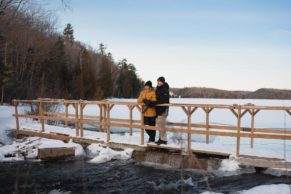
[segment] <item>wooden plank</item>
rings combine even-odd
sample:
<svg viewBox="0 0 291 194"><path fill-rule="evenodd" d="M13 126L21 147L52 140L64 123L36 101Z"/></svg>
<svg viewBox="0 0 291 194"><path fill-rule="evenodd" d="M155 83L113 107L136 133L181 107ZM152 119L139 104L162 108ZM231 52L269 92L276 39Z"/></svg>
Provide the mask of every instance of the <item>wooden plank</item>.
<svg viewBox="0 0 291 194"><path fill-rule="evenodd" d="M70 137L66 135L62 135L58 134L58 135L51 133L47 133L39 131L33 131L29 129L24 128L19 130L18 135L33 136L42 137L51 139L55 139L63 141L69 141L70 139Z"/></svg>
<svg viewBox="0 0 291 194"><path fill-rule="evenodd" d="M215 108L232 109L238 105L217 104L185 104L179 103L181 104L176 103L172 103L170 104L161 104L156 106L160 106L179 107L187 106L200 108L207 107L211 108ZM263 106L245 105L241 105L242 110L243 109L250 109L254 108L262 110L278 110L291 111L291 107L281 106ZM102 101L82 101L83 103L88 104L105 104L124 105L138 105L138 103L132 102L120 102L114 101L104 100ZM78 100L65 100L61 99L53 100L55 99L51 99L47 100L42 100L43 102L48 103L69 103L73 104L78 102ZM37 103L40 101L38 100L18 100L19 103Z"/></svg>
<svg viewBox="0 0 291 194"><path fill-rule="evenodd" d="M257 133L267 133L280 134L284 134L291 135L291 131L289 130L275 129L259 128L254 128L254 132Z"/></svg>
<svg viewBox="0 0 291 194"><path fill-rule="evenodd" d="M184 107L186 106L183 106L181 107L185 114L188 115L188 110Z"/></svg>
<svg viewBox="0 0 291 194"><path fill-rule="evenodd" d="M195 107L189 112L190 114L191 116L197 109L197 107Z"/></svg>
<svg viewBox="0 0 291 194"><path fill-rule="evenodd" d="M265 168L277 168L290 169L291 167L291 163L286 161L275 158L267 158L255 157L251 156L241 155L240 158L238 158L239 163L243 165L250 166Z"/></svg>
<svg viewBox="0 0 291 194"><path fill-rule="evenodd" d="M234 117L238 117L238 115L236 111L232 108L232 109L229 110L236 116Z"/></svg>
<svg viewBox="0 0 291 194"><path fill-rule="evenodd" d="M242 112L240 117L242 118L248 111L249 113L249 109L247 109Z"/></svg>
<svg viewBox="0 0 291 194"><path fill-rule="evenodd" d="M210 155L223 156L229 157L231 154L229 153L213 151L207 150L195 149L191 149L191 151L189 152L193 153L206 154ZM151 143L150 143L146 145L149 146L147 147L154 148L162 149L173 150L180 151L181 149L180 147L176 147L165 145L159 145Z"/></svg>

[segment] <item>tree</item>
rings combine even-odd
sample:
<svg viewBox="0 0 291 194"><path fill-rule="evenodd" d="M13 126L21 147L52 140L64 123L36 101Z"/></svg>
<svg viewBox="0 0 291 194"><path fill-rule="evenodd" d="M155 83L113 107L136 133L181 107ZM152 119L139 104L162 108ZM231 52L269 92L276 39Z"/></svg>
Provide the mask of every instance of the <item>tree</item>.
<svg viewBox="0 0 291 194"><path fill-rule="evenodd" d="M74 31L72 25L69 23L68 23L65 28L63 32L63 34L66 39L72 43L74 40Z"/></svg>
<svg viewBox="0 0 291 194"><path fill-rule="evenodd" d="M126 59L124 59L118 63L119 70L120 70L116 84L118 85L117 90L115 93L117 97L123 97L127 98L136 97L140 91L142 86L142 80L139 79L136 73L136 69L134 65L129 63L128 63Z"/></svg>
<svg viewBox="0 0 291 194"><path fill-rule="evenodd" d="M55 24L47 17L47 13L39 10L34 11L30 10L29 3L21 8L17 8L20 2L28 2L28 0L0 0L0 10L3 10L0 19L0 94L6 102L14 98L24 99L32 99L40 97L50 98L91 99L99 99L113 96L118 97L135 97L139 91L141 82L136 73L135 65L129 63L125 60L119 64L115 63L112 54L106 51L106 47L101 43L97 51L93 48L80 42L74 41L74 31L71 24L67 24L62 35L55 31ZM3 2L8 2L9 7L3 6ZM71 44L65 44L70 41Z"/></svg>
<svg viewBox="0 0 291 194"><path fill-rule="evenodd" d="M109 59L105 56L102 56L101 64L100 65L99 78L98 80L99 86L103 92L103 96L104 98L112 96L113 92L113 84L111 68L111 63Z"/></svg>
<svg viewBox="0 0 291 194"><path fill-rule="evenodd" d="M106 50L105 52L106 48L103 43L100 43L99 45L99 49L98 50L101 55L106 55Z"/></svg>

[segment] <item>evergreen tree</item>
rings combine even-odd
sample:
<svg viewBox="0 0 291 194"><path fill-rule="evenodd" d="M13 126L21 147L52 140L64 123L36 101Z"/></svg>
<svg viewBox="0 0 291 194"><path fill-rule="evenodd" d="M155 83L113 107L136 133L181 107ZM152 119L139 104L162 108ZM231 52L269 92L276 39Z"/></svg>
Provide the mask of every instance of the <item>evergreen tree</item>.
<svg viewBox="0 0 291 194"><path fill-rule="evenodd" d="M63 32L64 37L71 42L75 41L74 40L74 31L72 25L69 23L68 23L65 28Z"/></svg>
<svg viewBox="0 0 291 194"><path fill-rule="evenodd" d="M105 56L103 56L102 59L100 66L99 79L99 86L103 92L103 96L104 98L112 96L113 92L113 84L111 68L111 63L109 59Z"/></svg>

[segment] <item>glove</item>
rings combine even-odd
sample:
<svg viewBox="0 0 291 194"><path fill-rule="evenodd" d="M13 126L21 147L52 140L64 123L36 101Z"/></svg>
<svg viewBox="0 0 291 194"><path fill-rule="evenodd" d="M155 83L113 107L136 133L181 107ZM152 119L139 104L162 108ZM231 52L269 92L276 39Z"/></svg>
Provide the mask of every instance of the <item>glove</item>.
<svg viewBox="0 0 291 194"><path fill-rule="evenodd" d="M146 99L144 99L143 102L146 106L151 106L151 101Z"/></svg>

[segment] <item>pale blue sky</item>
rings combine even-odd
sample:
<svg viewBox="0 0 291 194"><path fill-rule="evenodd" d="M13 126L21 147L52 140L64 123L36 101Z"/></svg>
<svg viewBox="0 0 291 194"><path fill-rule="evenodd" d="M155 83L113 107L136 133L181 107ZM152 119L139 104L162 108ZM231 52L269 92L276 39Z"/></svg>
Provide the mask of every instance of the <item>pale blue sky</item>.
<svg viewBox="0 0 291 194"><path fill-rule="evenodd" d="M118 61L124 58L136 65L139 74L142 79L156 81L157 77L163 75L172 87L189 87L193 86L202 87L210 87L234 90L255 90L262 87L291 89L291 0L89 0L85 1L79 0L70 0L70 10L56 12L60 19L59 28L61 32L66 23L71 23L75 31L75 38L96 48L102 41L113 55L115 60ZM56 3L49 6L57 9L60 5ZM56 0L52 2L60 2Z"/></svg>

